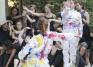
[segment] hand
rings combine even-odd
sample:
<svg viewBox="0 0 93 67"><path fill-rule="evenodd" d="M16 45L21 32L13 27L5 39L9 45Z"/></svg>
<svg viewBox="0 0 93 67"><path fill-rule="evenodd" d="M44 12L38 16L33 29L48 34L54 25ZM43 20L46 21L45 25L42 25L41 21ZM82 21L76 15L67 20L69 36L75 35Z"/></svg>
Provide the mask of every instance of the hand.
<svg viewBox="0 0 93 67"><path fill-rule="evenodd" d="M54 65L53 65L50 67L54 67Z"/></svg>
<svg viewBox="0 0 93 67"><path fill-rule="evenodd" d="M25 6L22 7L24 8L22 9L27 10L27 7Z"/></svg>
<svg viewBox="0 0 93 67"><path fill-rule="evenodd" d="M29 27L25 27L25 29L32 29Z"/></svg>
<svg viewBox="0 0 93 67"><path fill-rule="evenodd" d="M22 6L24 7L22 8L28 12L32 13L31 9L30 11L26 6Z"/></svg>

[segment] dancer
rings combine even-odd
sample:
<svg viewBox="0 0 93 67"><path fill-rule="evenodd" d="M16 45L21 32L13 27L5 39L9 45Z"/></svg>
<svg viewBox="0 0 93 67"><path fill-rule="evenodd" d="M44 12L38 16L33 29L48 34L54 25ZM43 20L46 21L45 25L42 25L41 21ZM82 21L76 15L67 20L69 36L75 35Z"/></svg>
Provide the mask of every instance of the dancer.
<svg viewBox="0 0 93 67"><path fill-rule="evenodd" d="M66 0L64 7L63 12L61 12L62 18L63 29L63 33L72 33L77 36L75 37L70 40L66 40L62 43L65 43L63 45L63 49L64 63L64 67L72 67L72 65L75 66L76 60L76 54L77 48L79 41L79 40L82 36L82 28L83 30L82 21L81 14L74 9L75 7L74 1L72 0L68 0L67 2Z"/></svg>
<svg viewBox="0 0 93 67"><path fill-rule="evenodd" d="M22 63L23 67L50 67L49 62L47 57L50 52L51 48L52 48L53 40L58 41L71 39L75 36L73 34L69 33L59 33L55 32L47 31L47 25L48 27L47 22L47 20L43 17L42 16L39 20L39 28L41 32L42 33L34 36L33 36L23 49L20 51L18 55L21 62L23 63L23 65ZM22 62L23 61L25 60L25 63Z"/></svg>

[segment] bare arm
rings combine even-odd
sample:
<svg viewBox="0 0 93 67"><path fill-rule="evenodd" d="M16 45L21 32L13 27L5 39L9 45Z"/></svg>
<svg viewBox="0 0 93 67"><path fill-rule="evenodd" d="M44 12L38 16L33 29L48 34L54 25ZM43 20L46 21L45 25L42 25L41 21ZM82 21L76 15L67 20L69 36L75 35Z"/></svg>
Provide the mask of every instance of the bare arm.
<svg viewBox="0 0 93 67"><path fill-rule="evenodd" d="M81 15L82 14L78 14L77 21L75 22L79 23L78 30L78 37L82 37L83 31L83 27Z"/></svg>
<svg viewBox="0 0 93 67"><path fill-rule="evenodd" d="M31 23L35 22L35 20L33 20L28 16L30 15L26 15L27 18L30 22Z"/></svg>
<svg viewBox="0 0 93 67"><path fill-rule="evenodd" d="M40 16L44 16L44 13L36 13L30 10L26 7L22 7L28 12L29 12L34 15L40 17Z"/></svg>
<svg viewBox="0 0 93 67"><path fill-rule="evenodd" d="M22 14L23 15L18 15L13 17L13 19L18 19L26 16L26 11L24 10Z"/></svg>
<svg viewBox="0 0 93 67"><path fill-rule="evenodd" d="M61 18L56 18L58 19L49 19L49 22L53 21L60 24L61 22Z"/></svg>
<svg viewBox="0 0 93 67"><path fill-rule="evenodd" d="M21 15L17 15L19 16L14 16L13 19L18 19L24 17Z"/></svg>
<svg viewBox="0 0 93 67"><path fill-rule="evenodd" d="M89 21L90 17L89 19L89 13L87 12L86 11L84 15L86 19L83 18L83 22L89 25Z"/></svg>

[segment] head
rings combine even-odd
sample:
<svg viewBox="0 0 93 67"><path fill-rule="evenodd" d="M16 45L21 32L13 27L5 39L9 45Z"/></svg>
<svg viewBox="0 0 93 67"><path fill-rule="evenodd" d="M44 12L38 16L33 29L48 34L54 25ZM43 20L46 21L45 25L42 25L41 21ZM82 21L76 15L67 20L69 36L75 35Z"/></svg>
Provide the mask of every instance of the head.
<svg viewBox="0 0 93 67"><path fill-rule="evenodd" d="M79 11L83 9L84 9L84 4L82 3L77 2L76 5L76 9Z"/></svg>
<svg viewBox="0 0 93 67"><path fill-rule="evenodd" d="M61 48L62 44L60 41L53 41L53 45L56 47L61 49L62 47Z"/></svg>
<svg viewBox="0 0 93 67"><path fill-rule="evenodd" d="M32 4L34 5L31 5L30 10L34 12L36 12L36 5Z"/></svg>
<svg viewBox="0 0 93 67"><path fill-rule="evenodd" d="M8 23L6 23L2 25L2 29L6 31L9 29Z"/></svg>
<svg viewBox="0 0 93 67"><path fill-rule="evenodd" d="M46 33L48 25L48 21L43 17L40 17L39 22L39 29L42 33Z"/></svg>
<svg viewBox="0 0 93 67"><path fill-rule="evenodd" d="M70 4L69 1L65 1L63 2L64 8L70 8Z"/></svg>
<svg viewBox="0 0 93 67"><path fill-rule="evenodd" d="M11 12L12 15L15 16L19 14L19 9L15 7L12 7Z"/></svg>
<svg viewBox="0 0 93 67"><path fill-rule="evenodd" d="M51 5L45 5L44 9L45 11L45 13L47 13L51 12L51 8L50 10Z"/></svg>
<svg viewBox="0 0 93 67"><path fill-rule="evenodd" d="M75 9L75 3L77 3L73 0L69 0L68 3L69 1L70 7L71 9Z"/></svg>
<svg viewBox="0 0 93 67"><path fill-rule="evenodd" d="M19 20L16 24L16 29L18 30L22 30L22 24Z"/></svg>
<svg viewBox="0 0 93 67"><path fill-rule="evenodd" d="M68 11L70 9L70 5L69 1L64 1L63 4L63 9Z"/></svg>

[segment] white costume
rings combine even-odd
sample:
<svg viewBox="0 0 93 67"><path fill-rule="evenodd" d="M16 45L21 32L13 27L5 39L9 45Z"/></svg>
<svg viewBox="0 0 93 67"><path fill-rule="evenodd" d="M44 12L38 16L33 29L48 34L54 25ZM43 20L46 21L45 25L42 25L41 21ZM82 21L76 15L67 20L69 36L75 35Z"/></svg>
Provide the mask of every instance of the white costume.
<svg viewBox="0 0 93 67"><path fill-rule="evenodd" d="M82 21L81 14L75 10L73 9L74 10L68 9L69 10L66 14L64 10L61 14L62 16L63 32L64 33L71 33L75 35L76 37L73 38L69 40L64 40L62 47L63 45L63 49L64 63L64 67L70 67L70 66L73 62L75 65L76 57L76 52L78 44L80 38L78 37L82 37L82 29L83 31Z"/></svg>
<svg viewBox="0 0 93 67"><path fill-rule="evenodd" d="M30 53L27 58L26 61L26 63L22 64L22 67L50 67L49 63L48 62L48 58L47 57L50 52L51 48L52 48L53 40L60 40L65 41L63 40L73 39L74 35L71 33L72 34L68 33L70 34L66 33L65 34L63 33L52 32L48 32L47 31L46 36L43 36L40 34L37 35L32 37L28 44L26 44L26 46L19 52L18 56L20 60L23 60L24 57L30 52Z"/></svg>

